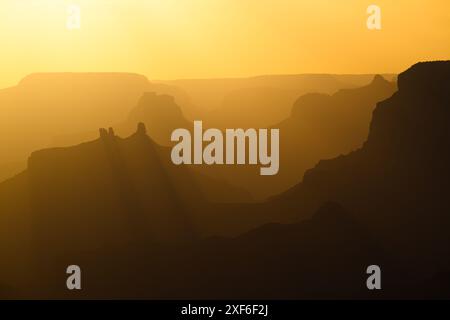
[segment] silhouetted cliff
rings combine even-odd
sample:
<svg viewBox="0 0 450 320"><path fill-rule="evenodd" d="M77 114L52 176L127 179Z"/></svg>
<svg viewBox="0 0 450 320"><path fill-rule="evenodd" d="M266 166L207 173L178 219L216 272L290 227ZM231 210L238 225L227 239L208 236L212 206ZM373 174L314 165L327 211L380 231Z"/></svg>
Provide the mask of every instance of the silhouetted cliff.
<svg viewBox="0 0 450 320"><path fill-rule="evenodd" d="M450 160L450 133L448 126L450 115L450 62L428 62L416 64L398 77L398 91L390 98L378 104L374 112L368 139L362 148L348 155L329 160L322 161L314 168L306 172L303 182L284 194L276 198L274 202L298 212L300 219L312 214L325 201L334 201L340 203L347 209L357 213L357 219L366 226L383 241L386 248L394 254L399 254L409 261L413 269L423 275L450 266L449 256L450 250L450 206L448 200L450 189L450 172L448 164Z"/></svg>
<svg viewBox="0 0 450 320"><path fill-rule="evenodd" d="M123 255L133 248L148 247L194 240L208 231L204 221L199 219L207 212L211 212L209 199L223 200L227 197L244 200L247 196L245 192L234 189L213 179L192 172L186 167L173 165L170 159L170 149L159 146L148 137L144 123L139 123L137 132L125 139L116 136L113 129L100 129L100 139L72 147L47 149L35 152L29 158L27 170L19 175L0 184L0 202L1 220L0 235L3 258L9 260L0 269L4 275L9 275L9 279L15 279L14 286L26 287L23 282L27 281L30 288L41 285L38 278L47 283L47 294L57 288L58 272L75 260L83 262L90 256L89 252L116 252ZM21 270L31 263L34 267L34 271ZM30 274L35 272L42 276L34 279Z"/></svg>

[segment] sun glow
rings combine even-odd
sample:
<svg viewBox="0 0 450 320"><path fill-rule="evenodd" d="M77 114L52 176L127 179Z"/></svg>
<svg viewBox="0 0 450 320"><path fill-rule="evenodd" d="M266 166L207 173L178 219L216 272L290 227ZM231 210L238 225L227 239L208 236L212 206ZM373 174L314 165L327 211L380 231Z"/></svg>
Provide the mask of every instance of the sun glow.
<svg viewBox="0 0 450 320"><path fill-rule="evenodd" d="M243 76L280 73L355 73L398 72L420 60L448 59L450 55L450 2L439 0L378 0L377 4L382 10L383 29L373 32L366 29L367 1L362 0L330 1L325 0L307 1L279 0L217 0L213 1L193 0L2 0L0 4L1 74L0 87L14 84L26 75L33 72L81 71L118 71L142 73L153 79ZM67 28L69 5L80 6L80 28Z"/></svg>

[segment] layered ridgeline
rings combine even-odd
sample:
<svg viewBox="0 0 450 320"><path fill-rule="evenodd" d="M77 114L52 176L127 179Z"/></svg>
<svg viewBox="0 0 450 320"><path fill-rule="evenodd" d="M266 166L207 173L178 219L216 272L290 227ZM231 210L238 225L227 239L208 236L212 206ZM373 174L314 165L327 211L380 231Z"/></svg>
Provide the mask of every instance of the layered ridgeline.
<svg viewBox="0 0 450 320"><path fill-rule="evenodd" d="M377 103L390 97L396 90L396 83L387 81L382 76L376 75L368 85L352 89L340 90L333 95L314 93L299 97L291 109L291 115L285 120L271 127L280 129L280 169L277 175L262 178L258 173L258 168L246 166L204 166L196 169L250 191L256 199L261 200L287 190L302 180L305 171L313 167L322 159L332 158L342 154L346 154L360 147L367 137L372 113ZM260 116L255 114L255 118Z"/></svg>
<svg viewBox="0 0 450 320"><path fill-rule="evenodd" d="M174 96L179 104L189 106L188 98L180 90L166 85L151 83L143 75L123 73L41 73L28 75L14 87L0 90L0 182L24 169L27 158L32 151L48 147L58 146L58 136L75 136L81 139L69 141L76 144L90 140L93 136L85 133L93 132L96 128L113 126L124 121L145 92L151 91Z"/></svg>
<svg viewBox="0 0 450 320"><path fill-rule="evenodd" d="M192 166L193 170L227 182L252 194L254 199L261 200L285 191L303 179L304 172L312 167L321 159L334 157L351 151L360 147L367 136L372 112L377 102L390 97L396 89L396 83L385 80L382 76L375 76L369 84L358 88L341 90L332 95L322 94L309 94L300 97L292 108L291 117L273 127L280 129L281 157L280 173L271 177L260 177L258 166ZM170 140L171 134L175 129L185 128L193 132L193 122L187 120L182 108L172 96L146 92L141 97L128 116L127 120L115 125L115 131L121 136L128 136L133 132L138 121L145 123L150 137L161 145L172 147L175 143ZM58 146L67 146L94 139L98 132L92 131L84 134L60 136L54 143ZM228 128L240 128L242 123L240 112L231 119L222 119ZM264 104L259 106L261 110L255 118L265 117L277 109L274 105L268 106ZM203 121L205 129L213 127L214 121ZM316 83L322 83L327 77L317 77ZM262 101L274 103L274 101L261 99ZM309 76L310 81L315 77ZM242 126L245 130L250 127ZM228 198L237 201L238 199Z"/></svg>
<svg viewBox="0 0 450 320"><path fill-rule="evenodd" d="M321 162L306 174L304 182L265 204L241 207L242 212L276 212L281 216L295 215L301 222L286 225L270 224L232 239L209 239L180 251L174 249L169 256L166 252L155 257L147 267L159 281L152 281L152 288L146 293L150 297L196 298L448 298L450 285L450 225L448 197L450 189L449 150L450 135L448 127L450 96L450 62L419 63L400 75L397 94L377 105L366 143L358 150L348 155ZM382 291L368 291L366 285L366 268L374 263L382 269ZM177 265L189 266L182 270L171 267ZM230 213L239 209L230 207Z"/></svg>

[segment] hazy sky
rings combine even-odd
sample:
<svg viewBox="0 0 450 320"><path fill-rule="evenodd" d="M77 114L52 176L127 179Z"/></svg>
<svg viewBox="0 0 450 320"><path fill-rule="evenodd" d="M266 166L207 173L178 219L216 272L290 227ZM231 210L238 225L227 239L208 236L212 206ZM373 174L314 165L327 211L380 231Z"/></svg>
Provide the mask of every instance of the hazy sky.
<svg viewBox="0 0 450 320"><path fill-rule="evenodd" d="M274 0L0 0L0 87L14 84L24 76L32 72L79 71L121 71L142 73L152 79L223 77L289 73L354 73L399 72L418 60L450 59L450 0L444 0ZM382 9L382 31L371 31L366 28L367 8L371 4L377 4ZM66 29L68 4L78 4L81 9L81 28L77 30Z"/></svg>

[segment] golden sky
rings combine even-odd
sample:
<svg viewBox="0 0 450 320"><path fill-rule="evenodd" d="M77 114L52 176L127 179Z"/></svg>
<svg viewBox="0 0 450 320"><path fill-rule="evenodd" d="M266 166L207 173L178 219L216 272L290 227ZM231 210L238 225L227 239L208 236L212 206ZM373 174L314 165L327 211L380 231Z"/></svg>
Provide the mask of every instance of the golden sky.
<svg viewBox="0 0 450 320"><path fill-rule="evenodd" d="M0 0L0 87L12 85L31 72L90 71L110 71L142 73L152 79L198 78L244 76L264 74L321 73L366 73L399 72L420 60L450 59L450 0L441 0L260 0ZM382 9L382 31L371 31L366 28L367 8L371 4L377 4ZM66 29L68 4L78 4L81 9L81 28L77 30Z"/></svg>

